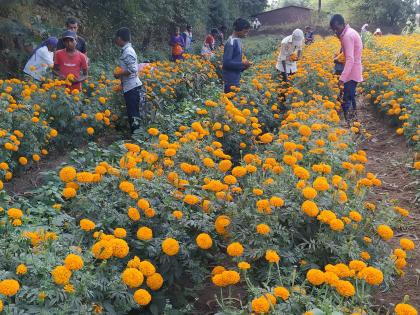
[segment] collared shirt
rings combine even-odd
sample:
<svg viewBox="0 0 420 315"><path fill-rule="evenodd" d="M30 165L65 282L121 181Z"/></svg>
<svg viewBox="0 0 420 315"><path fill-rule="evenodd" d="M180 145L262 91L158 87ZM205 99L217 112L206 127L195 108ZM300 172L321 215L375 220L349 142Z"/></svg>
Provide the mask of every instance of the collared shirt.
<svg viewBox="0 0 420 315"><path fill-rule="evenodd" d="M124 93L129 91L137 87L143 85L138 76L138 64L137 57L136 53L131 44L132 43L128 43L122 47L121 51L121 55L119 59L119 63L121 68L131 73L127 76L121 76L121 82L123 89Z"/></svg>
<svg viewBox="0 0 420 315"><path fill-rule="evenodd" d="M281 41L281 47L276 66L277 69L282 72L293 73L297 71L297 66L296 61L292 61L290 60L290 56L297 51L302 50L302 45L303 45L302 41L299 43L293 42L292 37L292 35L290 35L286 37ZM286 63L286 72L285 70L282 63L284 60Z"/></svg>
<svg viewBox="0 0 420 315"><path fill-rule="evenodd" d="M347 82L352 80L358 82L363 82L362 71L362 62L361 60L362 56L363 44L360 36L358 32L353 29L347 24L340 36L341 46L346 59L344 69L340 77L340 81Z"/></svg>

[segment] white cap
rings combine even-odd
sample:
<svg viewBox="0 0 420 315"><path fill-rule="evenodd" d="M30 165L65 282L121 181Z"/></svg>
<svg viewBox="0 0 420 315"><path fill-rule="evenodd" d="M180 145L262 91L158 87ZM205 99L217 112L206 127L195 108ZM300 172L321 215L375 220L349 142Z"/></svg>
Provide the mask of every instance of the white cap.
<svg viewBox="0 0 420 315"><path fill-rule="evenodd" d="M303 40L304 36L304 34L302 30L300 29L295 29L292 34L292 39L293 43L297 44L301 44Z"/></svg>
<svg viewBox="0 0 420 315"><path fill-rule="evenodd" d="M380 28L378 28L377 27L376 32L381 32Z"/></svg>

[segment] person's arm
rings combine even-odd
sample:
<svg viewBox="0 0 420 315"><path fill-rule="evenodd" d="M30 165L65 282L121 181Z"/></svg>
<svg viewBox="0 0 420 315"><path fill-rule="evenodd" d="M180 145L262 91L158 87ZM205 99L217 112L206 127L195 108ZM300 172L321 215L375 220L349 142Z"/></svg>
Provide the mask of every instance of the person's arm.
<svg viewBox="0 0 420 315"><path fill-rule="evenodd" d="M39 58L41 65L44 64L49 67L50 66L54 64L53 55L48 51L48 47L47 49L40 49L36 52L37 54L37 58Z"/></svg>
<svg viewBox="0 0 420 315"><path fill-rule="evenodd" d="M86 42L83 38L82 41L81 49L80 51L84 54L86 55L87 53L87 47Z"/></svg>
<svg viewBox="0 0 420 315"><path fill-rule="evenodd" d="M243 71L246 67L242 61L233 61L234 44L232 45L231 43L227 43L224 48L223 64L223 68L230 70Z"/></svg>
<svg viewBox="0 0 420 315"><path fill-rule="evenodd" d="M88 70L87 57L83 54L81 54L80 57L81 58L80 65L82 71L82 75L80 76L78 80L75 81L75 83L77 83L85 81L88 77Z"/></svg>
<svg viewBox="0 0 420 315"><path fill-rule="evenodd" d="M347 36L343 38L342 46L343 44L343 49L345 52L345 57L346 59L344 68L339 80L340 80L340 85L341 85L345 82L347 82L350 74L352 70L354 63L354 40L353 36Z"/></svg>
<svg viewBox="0 0 420 315"><path fill-rule="evenodd" d="M124 76L128 76L134 73L137 73L138 71L138 67L137 60L134 56L127 54L122 60L124 64L124 68L126 68L120 73L115 75L114 74L115 78L120 78Z"/></svg>

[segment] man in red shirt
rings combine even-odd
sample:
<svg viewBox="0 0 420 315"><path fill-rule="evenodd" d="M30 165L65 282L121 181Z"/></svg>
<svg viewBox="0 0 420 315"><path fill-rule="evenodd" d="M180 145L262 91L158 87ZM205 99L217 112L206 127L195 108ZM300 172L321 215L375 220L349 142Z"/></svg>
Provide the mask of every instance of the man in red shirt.
<svg viewBox="0 0 420 315"><path fill-rule="evenodd" d="M63 32L62 38L65 48L56 52L54 58L54 73L61 79L68 79L73 83L70 87L71 91L76 89L80 91L82 90L82 82L87 79L88 73L88 67L86 57L85 55L76 49L77 41L77 36L74 32L70 31Z"/></svg>

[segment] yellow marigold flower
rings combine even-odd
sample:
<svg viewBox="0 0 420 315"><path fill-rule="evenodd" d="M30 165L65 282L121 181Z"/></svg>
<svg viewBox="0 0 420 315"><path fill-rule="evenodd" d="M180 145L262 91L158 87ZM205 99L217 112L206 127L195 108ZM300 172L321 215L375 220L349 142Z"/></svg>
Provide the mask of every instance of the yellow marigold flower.
<svg viewBox="0 0 420 315"><path fill-rule="evenodd" d="M237 166L233 168L231 172L233 173L231 174L237 178L239 178L245 176L247 173L247 169L245 167L239 166Z"/></svg>
<svg viewBox="0 0 420 315"><path fill-rule="evenodd" d="M82 258L82 257L79 256L74 254L71 254L67 255L64 261L64 264L66 268L72 271L73 270L79 270L84 267L84 262Z"/></svg>
<svg viewBox="0 0 420 315"><path fill-rule="evenodd" d="M369 253L365 251L362 251L360 255L362 259L367 260L369 260L371 257Z"/></svg>
<svg viewBox="0 0 420 315"><path fill-rule="evenodd" d="M73 285L71 284L65 284L63 289L65 289L63 290L67 293L74 293L75 290Z"/></svg>
<svg viewBox="0 0 420 315"><path fill-rule="evenodd" d="M119 185L119 189L124 192L129 193L133 191L135 191L135 185L128 181L122 181Z"/></svg>
<svg viewBox="0 0 420 315"><path fill-rule="evenodd" d="M128 215L131 220L135 221L139 221L140 219L140 213L136 208L130 207L128 210Z"/></svg>
<svg viewBox="0 0 420 315"><path fill-rule="evenodd" d="M311 128L309 126L303 125L299 127L299 132L302 136L309 137L312 133Z"/></svg>
<svg viewBox="0 0 420 315"><path fill-rule="evenodd" d="M282 298L285 301L289 298L290 294L288 290L286 288L282 287L275 287L273 290L274 296Z"/></svg>
<svg viewBox="0 0 420 315"><path fill-rule="evenodd" d="M272 250L267 250L265 254L265 259L270 263L278 263L280 261L280 257L277 253L276 251Z"/></svg>
<svg viewBox="0 0 420 315"><path fill-rule="evenodd" d="M127 233L125 229L123 228L116 228L114 231L114 236L118 238L125 238L127 235Z"/></svg>
<svg viewBox="0 0 420 315"><path fill-rule="evenodd" d="M329 185L327 179L324 177L317 177L313 183L313 188L317 190L318 191L325 191L329 189Z"/></svg>
<svg viewBox="0 0 420 315"><path fill-rule="evenodd" d="M303 212L309 216L314 217L315 217L318 215L319 211L317 206L316 203L313 202L309 200L307 200L302 204L301 208Z"/></svg>
<svg viewBox="0 0 420 315"><path fill-rule="evenodd" d="M329 224L331 229L335 231L340 231L344 229L344 224L342 220L338 219L335 219L331 220Z"/></svg>
<svg viewBox="0 0 420 315"><path fill-rule="evenodd" d="M164 281L163 277L158 273L154 273L154 274L148 277L146 281L147 286L152 290L155 291L159 290L162 286Z"/></svg>
<svg viewBox="0 0 420 315"><path fill-rule="evenodd" d="M166 238L162 243L162 250L165 254L169 256L173 256L177 254L179 251L179 245L178 241L172 238Z"/></svg>
<svg viewBox="0 0 420 315"><path fill-rule="evenodd" d="M349 264L349 268L356 271L360 271L365 268L367 267L366 263L362 262L364 261L356 260L351 260Z"/></svg>
<svg viewBox="0 0 420 315"><path fill-rule="evenodd" d="M219 170L223 172L227 172L232 166L232 162L229 160L223 160L219 162L218 166Z"/></svg>
<svg viewBox="0 0 420 315"><path fill-rule="evenodd" d="M270 309L270 303L268 299L266 297L262 296L258 298L252 300L251 304L252 310L253 311L258 314L262 314L267 313Z"/></svg>
<svg viewBox="0 0 420 315"><path fill-rule="evenodd" d="M400 246L405 250L409 251L414 249L415 247L415 246L414 242L409 239L405 238L401 238L400 241Z"/></svg>
<svg viewBox="0 0 420 315"><path fill-rule="evenodd" d="M108 259L112 257L113 253L113 247L111 242L106 240L100 240L100 241L96 243L92 246L91 250L93 254L96 259Z"/></svg>
<svg viewBox="0 0 420 315"><path fill-rule="evenodd" d="M417 315L418 313L416 309L412 306L408 304L402 303L400 303L396 305L395 310L396 315Z"/></svg>
<svg viewBox="0 0 420 315"><path fill-rule="evenodd" d="M274 196L270 198L270 202L269 200L271 206L276 207L282 207L284 204L284 200L282 198L275 196Z"/></svg>
<svg viewBox="0 0 420 315"><path fill-rule="evenodd" d="M251 268L250 264L247 262L243 261L238 263L238 268L242 270L247 270Z"/></svg>
<svg viewBox="0 0 420 315"><path fill-rule="evenodd" d="M183 213L181 211L177 210L176 210L172 212L172 214L175 218L179 220L183 217Z"/></svg>
<svg viewBox="0 0 420 315"><path fill-rule="evenodd" d="M271 143L273 141L273 137L272 134L268 133L266 133L260 136L260 141L265 144Z"/></svg>
<svg viewBox="0 0 420 315"><path fill-rule="evenodd" d="M302 191L303 196L307 199L313 199L317 196L317 192L314 188L310 187L305 187Z"/></svg>
<svg viewBox="0 0 420 315"><path fill-rule="evenodd" d="M59 176L62 181L66 183L73 181L75 178L77 173L75 168L70 166L65 166L67 167L62 168L59 173Z"/></svg>
<svg viewBox="0 0 420 315"><path fill-rule="evenodd" d="M362 220L362 216L359 212L355 211L350 211L349 216L352 220L356 222L360 222Z"/></svg>
<svg viewBox="0 0 420 315"><path fill-rule="evenodd" d="M352 283L348 281L343 280L339 280L336 284L335 287L338 293L343 296L346 297L350 297L354 295L355 293L355 289Z"/></svg>
<svg viewBox="0 0 420 315"><path fill-rule="evenodd" d="M7 212L8 216L13 219L21 219L23 215L23 211L20 209L14 208L10 208Z"/></svg>
<svg viewBox="0 0 420 315"><path fill-rule="evenodd" d="M391 239L393 237L394 233L392 229L389 226L385 225L379 225L377 229L377 233L378 233L380 237L386 241Z"/></svg>
<svg viewBox="0 0 420 315"><path fill-rule="evenodd" d="M324 274L325 283L329 284L327 285L335 286L340 279L339 278L337 274L331 271L326 271Z"/></svg>
<svg viewBox="0 0 420 315"><path fill-rule="evenodd" d="M148 261L140 261L138 269L147 277L148 277L152 275L156 272L156 269L154 265Z"/></svg>
<svg viewBox="0 0 420 315"><path fill-rule="evenodd" d="M82 219L80 222L80 228L85 231L88 232L94 229L96 225L95 224L94 222L88 219Z"/></svg>
<svg viewBox="0 0 420 315"><path fill-rule="evenodd" d="M68 283L72 273L69 269L64 266L56 266L51 272L53 279L54 282L59 285L64 285Z"/></svg>
<svg viewBox="0 0 420 315"><path fill-rule="evenodd" d="M293 156L289 155L284 155L283 158L283 162L286 164L291 166L292 165L296 164L297 160L297 158Z"/></svg>
<svg viewBox="0 0 420 315"><path fill-rule="evenodd" d="M231 175L228 175L224 177L224 182L229 185L233 185L237 183L237 180L235 176Z"/></svg>
<svg viewBox="0 0 420 315"><path fill-rule="evenodd" d="M119 258L123 258L127 256L129 252L129 247L126 241L122 239L116 238L115 239L111 239L110 242L112 246L113 250L113 256Z"/></svg>
<svg viewBox="0 0 420 315"><path fill-rule="evenodd" d="M262 235L265 235L269 233L270 231L270 227L268 225L264 224L258 224L256 228L257 232L258 233Z"/></svg>
<svg viewBox="0 0 420 315"><path fill-rule="evenodd" d="M394 255L399 258L404 258L405 260L406 256L406 252L402 249L400 248L396 248L394 251Z"/></svg>
<svg viewBox="0 0 420 315"><path fill-rule="evenodd" d="M69 188L64 188L62 194L64 198L69 199L75 197L77 193L75 189L73 188L67 187Z"/></svg>
<svg viewBox="0 0 420 315"><path fill-rule="evenodd" d="M357 275L359 279L364 279L368 284L373 285L378 285L382 283L383 281L383 275L382 271L376 268L372 267L366 267L362 269L361 269Z"/></svg>
<svg viewBox="0 0 420 315"><path fill-rule="evenodd" d="M199 248L203 249L207 249L211 248L213 243L212 239L209 234L205 233L202 233L198 235L196 239L196 242Z"/></svg>
<svg viewBox="0 0 420 315"><path fill-rule="evenodd" d="M243 246L238 242L235 242L228 245L227 250L228 255L233 257L237 257L242 255L244 250Z"/></svg>
<svg viewBox="0 0 420 315"><path fill-rule="evenodd" d="M137 289L139 290L135 291L133 298L134 298L135 302L142 306L145 306L149 304L152 298L149 292L143 289Z"/></svg>
<svg viewBox="0 0 420 315"><path fill-rule="evenodd" d="M144 276L142 272L135 268L128 268L127 267L121 275L121 277L122 281L130 288L137 288L141 286L144 280Z"/></svg>
<svg viewBox="0 0 420 315"><path fill-rule="evenodd" d="M21 264L17 266L16 270L16 274L19 275L25 275L27 272L27 268L25 264Z"/></svg>
<svg viewBox="0 0 420 315"><path fill-rule="evenodd" d="M87 134L89 135L93 135L95 131L93 127L88 127L86 130Z"/></svg>
<svg viewBox="0 0 420 315"><path fill-rule="evenodd" d="M156 128L149 128L148 131L149 134L153 136L157 136L159 134L159 130Z"/></svg>
<svg viewBox="0 0 420 315"><path fill-rule="evenodd" d="M325 282L325 278L324 274L321 270L315 269L311 269L307 272L306 279L313 285L318 286L324 283Z"/></svg>
<svg viewBox="0 0 420 315"><path fill-rule="evenodd" d="M190 205L194 205L200 202L200 198L198 196L187 194L186 196L185 194L183 201L188 204Z"/></svg>

